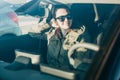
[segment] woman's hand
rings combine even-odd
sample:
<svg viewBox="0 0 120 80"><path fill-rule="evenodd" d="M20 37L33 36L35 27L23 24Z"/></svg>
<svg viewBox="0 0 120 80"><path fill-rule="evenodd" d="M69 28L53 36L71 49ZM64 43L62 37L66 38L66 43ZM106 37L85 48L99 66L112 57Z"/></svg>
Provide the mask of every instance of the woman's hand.
<svg viewBox="0 0 120 80"><path fill-rule="evenodd" d="M53 26L55 28L59 28L59 26L55 19L51 19L50 24L51 22L51 26Z"/></svg>

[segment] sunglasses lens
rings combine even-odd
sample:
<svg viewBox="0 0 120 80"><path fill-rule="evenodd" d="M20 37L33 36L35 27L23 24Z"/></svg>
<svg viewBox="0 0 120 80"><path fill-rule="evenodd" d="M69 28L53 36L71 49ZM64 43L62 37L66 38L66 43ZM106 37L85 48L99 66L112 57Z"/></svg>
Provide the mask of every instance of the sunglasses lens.
<svg viewBox="0 0 120 80"><path fill-rule="evenodd" d="M69 21L70 20L73 18L69 15L65 15L67 16L61 16L57 18L55 18L62 22L65 20L66 17Z"/></svg>
<svg viewBox="0 0 120 80"><path fill-rule="evenodd" d="M59 19L62 23L65 19L65 17L60 17Z"/></svg>

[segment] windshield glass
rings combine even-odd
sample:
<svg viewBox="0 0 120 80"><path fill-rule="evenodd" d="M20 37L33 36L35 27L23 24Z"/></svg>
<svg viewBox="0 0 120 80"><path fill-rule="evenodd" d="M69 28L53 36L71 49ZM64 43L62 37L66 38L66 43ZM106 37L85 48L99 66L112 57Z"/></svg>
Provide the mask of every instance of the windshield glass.
<svg viewBox="0 0 120 80"><path fill-rule="evenodd" d="M104 59L103 56L106 56L108 50L109 53L112 49L117 37L119 36L120 22L119 18L120 16L120 2L117 0L112 1L112 0L108 3L104 1L101 2L94 0L90 2L81 0L70 0L72 1L64 0L26 0L22 2L21 1L15 2L17 1L9 2L13 0L1 0L0 3L1 4L0 9L0 45L2 45L0 48L0 60L9 64L16 62L17 57L24 54L18 52L20 51L19 50L24 52L27 51L24 55L25 56L29 57L29 59L25 59L27 67L26 65L24 68L16 67L18 68L15 67L16 70L28 68L28 66L32 65L34 67L29 67L30 70L31 69L44 72L45 73L56 76L61 79L61 77L67 79L72 79L74 80L73 77L68 78L66 74L65 75L60 72L55 70L55 72L54 73L54 69L60 69L64 71L72 71L80 74L76 74L79 75L80 80L82 80L84 77L86 73L90 68L90 67L95 65L96 67L97 63L96 62L101 60ZM44 69L44 65L41 65L41 63L50 66L50 68L45 68L48 70L44 70ZM32 52L31 55L25 55L30 53L26 53L28 52ZM18 63L23 59L18 59ZM30 62L31 63L27 62L30 58ZM52 69L53 71L51 71L51 66L53 67ZM98 62L99 65L101 63L99 62ZM23 60L23 64L25 64ZM4 3L5 5L2 4ZM95 59L98 58L97 60ZM38 67L39 64L39 69ZM1 80L1 75L0 78Z"/></svg>

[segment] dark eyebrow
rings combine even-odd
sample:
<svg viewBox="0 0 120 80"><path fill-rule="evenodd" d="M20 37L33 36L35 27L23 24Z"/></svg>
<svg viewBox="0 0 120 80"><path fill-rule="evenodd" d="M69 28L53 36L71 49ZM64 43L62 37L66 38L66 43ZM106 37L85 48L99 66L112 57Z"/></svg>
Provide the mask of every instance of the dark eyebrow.
<svg viewBox="0 0 120 80"><path fill-rule="evenodd" d="M68 14L66 15L65 15L57 17L57 18L62 17L70 16L72 15Z"/></svg>

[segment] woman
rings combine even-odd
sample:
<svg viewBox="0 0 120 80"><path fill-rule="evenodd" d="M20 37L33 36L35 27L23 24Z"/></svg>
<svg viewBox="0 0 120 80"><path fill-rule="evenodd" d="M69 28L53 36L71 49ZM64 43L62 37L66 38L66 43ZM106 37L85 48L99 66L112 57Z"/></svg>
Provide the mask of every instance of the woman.
<svg viewBox="0 0 120 80"><path fill-rule="evenodd" d="M55 30L54 30L50 33L48 33L48 38L47 42L48 40L47 49L47 62L50 66L51 65L61 68L70 69L74 69L69 63L69 61L67 55L68 51L70 48L72 46L77 43L84 42L90 42L90 38L86 31L86 30L85 26L81 25L79 29L72 29L75 27L72 27L72 17L70 13L70 11L68 7L64 5L55 5L53 9L52 10L52 15L51 24L54 28L55 26ZM78 58L76 59L81 60L81 58L88 58L90 57L89 53L90 52L85 49L81 49L83 50L79 51L79 48L74 55L71 56L74 58ZM86 65L82 64L83 65L79 64L81 65L78 64L78 66L74 68L77 69L82 70L86 70ZM80 66L82 67L79 67Z"/></svg>
<svg viewBox="0 0 120 80"><path fill-rule="evenodd" d="M44 35L48 34L47 35L47 39L46 40L46 36L40 36L40 53L42 53L41 56L41 63L46 63L48 65L59 68L67 70L76 70L80 72L80 77L81 79L84 75L84 74L89 66L87 65L90 65L86 62L82 62L82 59L88 59L88 61L91 57L91 55L88 50L84 49L85 48L80 48L74 51L74 53L71 57L75 59L75 65L71 65L69 62L68 56L68 52L70 48L71 47L75 44L85 42L92 42L89 40L91 40L88 34L87 33L86 27L82 25L83 26L78 27L78 29L74 29L74 25L72 25L73 22L72 17L70 13L70 11L68 7L64 5L55 5L51 12L52 12L52 14L51 25L56 28L49 31L49 32Z"/></svg>

